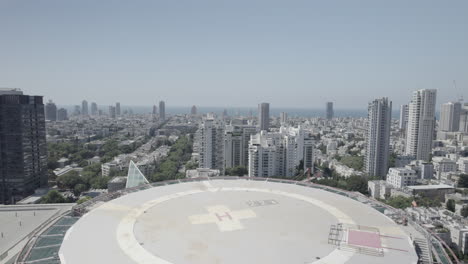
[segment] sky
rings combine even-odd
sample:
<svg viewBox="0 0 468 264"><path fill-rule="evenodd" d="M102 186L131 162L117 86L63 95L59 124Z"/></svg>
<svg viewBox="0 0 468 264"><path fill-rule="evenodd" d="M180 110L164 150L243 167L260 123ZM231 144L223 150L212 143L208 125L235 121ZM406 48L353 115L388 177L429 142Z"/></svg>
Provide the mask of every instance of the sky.
<svg viewBox="0 0 468 264"><path fill-rule="evenodd" d="M220 0L174 1L170 0L128 1L0 0L0 87L20 87L26 94L41 95L61 105L78 104L84 99L106 105L119 101L124 105L152 105L163 99L168 106L189 106L254 107L261 102L269 102L273 107L323 108L326 101L333 101L337 109L365 109L369 101L384 96L393 101L394 109L410 100L412 91L420 89L438 89L437 105L463 97L468 101L468 1L398 0L387 1L369 0L278 1L274 0Z"/></svg>

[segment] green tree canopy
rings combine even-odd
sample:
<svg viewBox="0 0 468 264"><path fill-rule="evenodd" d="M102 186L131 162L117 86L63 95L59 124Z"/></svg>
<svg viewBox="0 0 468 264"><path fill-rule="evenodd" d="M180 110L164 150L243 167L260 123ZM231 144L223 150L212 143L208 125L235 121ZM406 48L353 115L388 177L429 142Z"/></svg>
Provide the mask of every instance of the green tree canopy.
<svg viewBox="0 0 468 264"><path fill-rule="evenodd" d="M57 177L57 183L60 188L74 189L76 184L81 184L85 183L84 181L79 175L77 171L71 171L61 176Z"/></svg>
<svg viewBox="0 0 468 264"><path fill-rule="evenodd" d="M227 168L225 171L225 175L232 176L244 176L248 174L248 169L244 166L235 166L237 167Z"/></svg>
<svg viewBox="0 0 468 264"><path fill-rule="evenodd" d="M66 200L62 194L61 194L56 190L50 190L46 195L42 197L41 202L41 203L45 204L50 203L65 203L66 201Z"/></svg>

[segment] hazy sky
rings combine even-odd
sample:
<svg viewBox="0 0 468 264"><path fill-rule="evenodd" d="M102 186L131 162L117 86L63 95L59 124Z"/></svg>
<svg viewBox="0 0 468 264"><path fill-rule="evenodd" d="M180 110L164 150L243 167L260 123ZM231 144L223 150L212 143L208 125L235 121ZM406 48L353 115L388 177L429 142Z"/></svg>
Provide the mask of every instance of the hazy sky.
<svg viewBox="0 0 468 264"><path fill-rule="evenodd" d="M335 101L335 108L366 108L367 102L377 97L388 96L396 106L410 100L412 90L425 88L438 89L438 105L462 95L468 100L468 1L393 0L293 1L218 0L208 1L199 0L181 1L166 0L136 1L0 0L0 87L19 87L29 94L43 95L59 104L79 104L83 98L104 105L119 101L126 105L151 105L162 99L169 105L189 105L238 107L242 106L255 107L261 101L271 102L272 107L300 107L323 108L326 100ZM457 90L453 85L453 79L457 84Z"/></svg>

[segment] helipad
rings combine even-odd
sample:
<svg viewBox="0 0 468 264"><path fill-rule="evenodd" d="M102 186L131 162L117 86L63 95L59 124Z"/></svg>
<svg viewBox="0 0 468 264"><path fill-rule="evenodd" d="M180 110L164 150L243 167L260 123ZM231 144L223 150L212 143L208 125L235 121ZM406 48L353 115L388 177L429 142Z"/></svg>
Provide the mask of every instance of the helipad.
<svg viewBox="0 0 468 264"><path fill-rule="evenodd" d="M271 264L298 263L417 263L417 257L409 238L395 223L373 208L352 199L323 190L291 184L261 181L241 180L211 180L207 181L182 183L152 188L129 194L101 205L84 216L68 231L60 250L61 261L66 264L99 263L135 263L176 264L195 263L199 264L222 263L267 263Z"/></svg>

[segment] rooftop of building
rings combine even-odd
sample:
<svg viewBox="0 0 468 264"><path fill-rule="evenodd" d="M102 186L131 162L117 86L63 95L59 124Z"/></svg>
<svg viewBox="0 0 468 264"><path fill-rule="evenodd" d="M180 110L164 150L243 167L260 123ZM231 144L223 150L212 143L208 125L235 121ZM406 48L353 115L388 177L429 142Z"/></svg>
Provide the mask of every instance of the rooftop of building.
<svg viewBox="0 0 468 264"><path fill-rule="evenodd" d="M288 181L251 180L236 177L210 180L203 179L183 182L172 181L155 185L143 185L140 189L110 201L98 203L67 232L59 254L63 263L181 263L281 263L417 263L417 257L409 237L401 228L380 212L341 191L324 191L321 186Z"/></svg>

